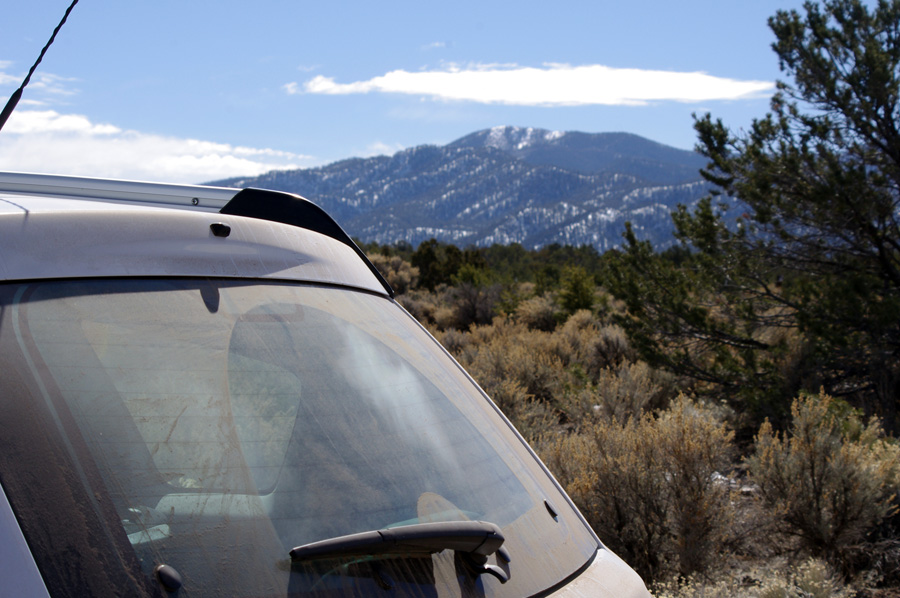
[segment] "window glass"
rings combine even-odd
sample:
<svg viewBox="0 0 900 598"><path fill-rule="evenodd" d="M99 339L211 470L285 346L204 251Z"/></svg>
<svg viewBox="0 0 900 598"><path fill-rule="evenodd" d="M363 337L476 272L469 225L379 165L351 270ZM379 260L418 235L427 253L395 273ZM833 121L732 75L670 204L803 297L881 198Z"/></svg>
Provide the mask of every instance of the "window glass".
<svg viewBox="0 0 900 598"><path fill-rule="evenodd" d="M445 353L394 303L382 297L340 289L293 285L146 280L73 282L22 287L4 313L17 331L15 346L22 351L76 457L97 468L104 488L96 488L115 509L114 533L123 534L147 576L161 563L175 567L185 579L185 595L279 595L337 591L372 583L373 575L342 565L292 567L287 556L292 547L337 536L419 522L475 519L496 523L508 536L505 546L517 554L509 585L501 585L492 578L474 580L486 595L527 595L560 581L585 563L597 546L573 512L551 518L544 501L564 507L565 500L493 408ZM431 560L394 571L412 595L428 595L437 583ZM541 563L528 567L528 557Z"/></svg>

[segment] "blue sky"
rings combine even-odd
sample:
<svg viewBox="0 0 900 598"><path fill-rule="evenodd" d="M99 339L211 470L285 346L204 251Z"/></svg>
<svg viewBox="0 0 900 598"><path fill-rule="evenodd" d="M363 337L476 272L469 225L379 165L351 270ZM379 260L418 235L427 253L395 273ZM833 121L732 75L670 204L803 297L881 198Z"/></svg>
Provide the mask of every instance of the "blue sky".
<svg viewBox="0 0 900 598"><path fill-rule="evenodd" d="M0 169L177 182L199 182L232 176L254 175L273 169L316 166L349 157L388 154L420 144L445 144L474 131L500 125L592 132L625 131L688 150L695 142L691 114L709 112L738 129L765 113L779 72L766 19L780 9L800 8L800 1L737 0L497 2L489 0L431 3L418 1L352 2L303 2L291 0L80 0L32 79L14 115L0 133ZM20 84L71 0L8 1L0 27L0 94L3 103Z"/></svg>

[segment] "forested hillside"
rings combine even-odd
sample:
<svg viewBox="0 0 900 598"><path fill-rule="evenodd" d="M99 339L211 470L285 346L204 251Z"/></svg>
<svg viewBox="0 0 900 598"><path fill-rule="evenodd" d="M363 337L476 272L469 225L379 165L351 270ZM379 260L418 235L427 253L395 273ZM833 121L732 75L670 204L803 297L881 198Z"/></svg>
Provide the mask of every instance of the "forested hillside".
<svg viewBox="0 0 900 598"><path fill-rule="evenodd" d="M259 177L216 181L216 185L265 188L294 192L314 201L333 215L352 236L365 242L392 243L402 241L415 245L430 238L464 247L518 243L530 249L552 244L591 245L601 251L621 245L624 223L629 220L642 238L663 249L674 242L670 214L678 204L693 205L709 191L698 171L704 160L698 154L665 146L634 135L619 133L592 134L511 127L497 127L469 135L445 146L422 145L387 156L346 160L318 168L271 172Z"/></svg>

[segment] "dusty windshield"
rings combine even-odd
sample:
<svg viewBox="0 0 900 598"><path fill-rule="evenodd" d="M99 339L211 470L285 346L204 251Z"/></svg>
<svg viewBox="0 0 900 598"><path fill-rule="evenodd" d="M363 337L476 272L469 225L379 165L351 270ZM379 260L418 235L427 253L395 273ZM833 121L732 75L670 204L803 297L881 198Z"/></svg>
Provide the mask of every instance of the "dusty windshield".
<svg viewBox="0 0 900 598"><path fill-rule="evenodd" d="M558 583L584 565L597 545L504 423L464 375L401 309L385 298L338 289L291 285L148 280L75 282L5 287L0 349L18 352L40 395L26 399L46 407L68 453L78 462L98 513L116 512L107 534L150 577L162 563L179 572L182 596L356 595L384 585L386 575L396 595L439 595L441 584L453 586L453 595L524 596ZM503 530L511 562L499 563L511 579L458 573L450 555L389 560L392 573L361 558L297 565L288 558L293 547L344 535L420 523L469 520L490 522Z"/></svg>

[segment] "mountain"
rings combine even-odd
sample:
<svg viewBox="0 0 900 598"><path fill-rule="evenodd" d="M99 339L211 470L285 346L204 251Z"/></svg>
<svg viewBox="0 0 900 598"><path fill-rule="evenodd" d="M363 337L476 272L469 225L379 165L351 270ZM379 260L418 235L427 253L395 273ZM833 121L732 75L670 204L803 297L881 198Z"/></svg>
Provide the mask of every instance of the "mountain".
<svg viewBox="0 0 900 598"><path fill-rule="evenodd" d="M352 237L388 245L404 239L414 245L431 237L460 246L520 243L530 249L554 243L574 245L592 244L601 252L620 245L625 221L631 221L639 237L648 239L659 249L673 244L670 213L678 203L691 205L709 192L698 171L705 163L699 154L669 147L632 134L561 132L530 128L498 127L473 133L444 146L424 145L401 151L391 156L348 159L317 168L270 172L255 178L234 178L209 183L223 186L268 188L301 194L327 210Z"/></svg>

